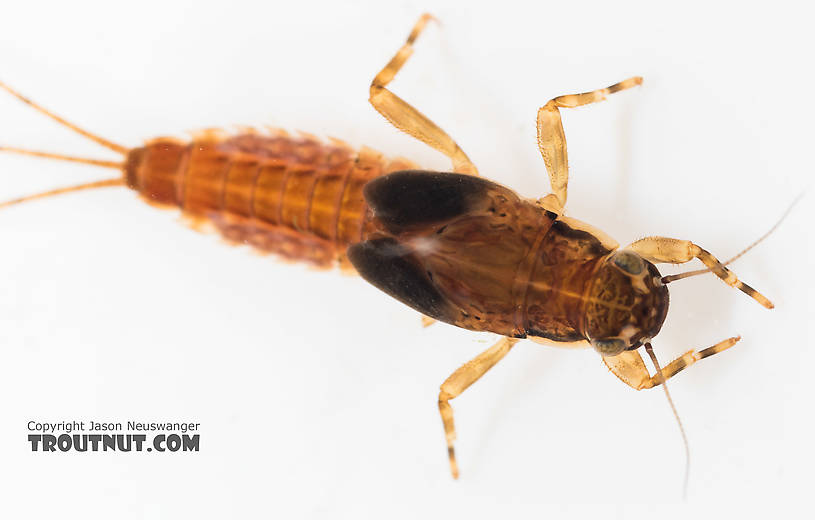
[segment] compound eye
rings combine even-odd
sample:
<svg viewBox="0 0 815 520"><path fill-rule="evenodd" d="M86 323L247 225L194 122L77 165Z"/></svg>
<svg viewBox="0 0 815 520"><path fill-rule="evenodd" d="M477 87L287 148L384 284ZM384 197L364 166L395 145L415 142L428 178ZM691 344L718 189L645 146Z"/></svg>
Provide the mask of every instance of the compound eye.
<svg viewBox="0 0 815 520"><path fill-rule="evenodd" d="M619 338L606 338L604 339L599 339L591 340L591 344L594 349L604 357L608 357L615 356L625 351L627 347L627 343L623 340Z"/></svg>
<svg viewBox="0 0 815 520"><path fill-rule="evenodd" d="M635 253L627 251L622 251L614 256L614 264L621 269L626 272L633 275L637 275L641 274L645 266L643 260Z"/></svg>

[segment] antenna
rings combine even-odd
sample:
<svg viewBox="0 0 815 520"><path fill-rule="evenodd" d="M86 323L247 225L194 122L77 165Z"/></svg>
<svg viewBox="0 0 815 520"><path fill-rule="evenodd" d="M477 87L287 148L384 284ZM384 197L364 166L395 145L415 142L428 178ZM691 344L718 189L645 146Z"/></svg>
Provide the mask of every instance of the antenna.
<svg viewBox="0 0 815 520"><path fill-rule="evenodd" d="M684 429L676 408L669 392L665 378L653 350L651 342L643 344L654 365L666 396L677 422L685 448L686 461L685 468L685 473L683 485L683 499L687 501L687 492L689 476L690 453L688 440Z"/></svg>
<svg viewBox="0 0 815 520"><path fill-rule="evenodd" d="M786 218L795 206L804 196L806 192L802 192L797 196L778 220L769 230L739 253L725 262L721 263L722 266L726 266L733 262L742 256L763 241L777 229ZM681 279L711 272L711 268L701 269L662 277L662 283L667 284Z"/></svg>

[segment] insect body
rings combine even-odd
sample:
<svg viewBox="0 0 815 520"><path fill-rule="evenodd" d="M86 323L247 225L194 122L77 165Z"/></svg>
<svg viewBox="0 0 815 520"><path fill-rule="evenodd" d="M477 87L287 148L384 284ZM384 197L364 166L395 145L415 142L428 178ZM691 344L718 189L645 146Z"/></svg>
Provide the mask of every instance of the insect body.
<svg viewBox="0 0 815 520"><path fill-rule="evenodd" d="M567 192L568 163L560 110L602 101L607 95L642 84L641 78L633 77L604 89L553 98L537 112L538 144L550 177L552 193L540 200L525 200L506 187L478 177L478 171L460 147L433 122L386 88L411 54L413 43L431 17L422 16L404 45L372 81L370 103L395 126L450 157L454 172L422 171L406 160L387 161L371 150L354 151L339 142L323 143L312 138L254 132L227 135L212 130L198 134L190 143L162 137L130 150L77 128L0 83L3 88L45 114L124 156L121 162L76 158L5 147L1 150L89 163L122 170L120 177L10 201L0 207L56 194L103 186L128 186L149 202L180 209L196 224L212 224L226 238L285 256L322 265L349 263L368 281L427 316L468 329L498 333L504 338L453 373L441 386L438 403L444 426L452 474L459 475L454 450L455 430L450 402L497 363L523 338L564 345L592 346L620 379L637 390L657 386L692 363L733 346L740 338L732 337L702 351L690 351L660 369L649 342L659 332L668 310L667 284L677 277L661 277L655 263L683 263L699 258L712 273L771 309L770 301L740 280L711 254L691 241L659 237L642 238L623 249L599 230L563 215ZM656 365L656 374L651 376L638 350L642 346Z"/></svg>
<svg viewBox="0 0 815 520"><path fill-rule="evenodd" d="M410 164L404 161L384 161L380 155L366 148L356 154L340 143L324 144L308 137L296 138L285 135L269 136L250 133L227 137L210 132L201 135L189 144L161 138L128 153L125 169L126 183L149 200L181 208L193 221L212 222L226 238L290 258L305 260L320 265L326 265L343 258L346 247L363 239L370 225L361 191L369 180L386 173L403 169Z"/></svg>

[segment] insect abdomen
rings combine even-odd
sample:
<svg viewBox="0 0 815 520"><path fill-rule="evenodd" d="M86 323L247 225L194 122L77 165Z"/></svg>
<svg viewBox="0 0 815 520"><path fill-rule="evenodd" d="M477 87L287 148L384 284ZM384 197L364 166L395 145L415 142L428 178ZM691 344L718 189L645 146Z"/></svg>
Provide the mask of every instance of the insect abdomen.
<svg viewBox="0 0 815 520"><path fill-rule="evenodd" d="M149 202L178 207L196 224L212 223L228 240L250 244L256 248L292 259L327 265L342 257L347 246L363 239L369 223L369 214L361 190L370 179L413 165L401 160L386 162L381 155L367 148L356 152L341 143L323 143L311 137L269 136L250 133L227 137L215 132L205 132L189 143L162 137L130 152L125 173L128 186L138 191Z"/></svg>

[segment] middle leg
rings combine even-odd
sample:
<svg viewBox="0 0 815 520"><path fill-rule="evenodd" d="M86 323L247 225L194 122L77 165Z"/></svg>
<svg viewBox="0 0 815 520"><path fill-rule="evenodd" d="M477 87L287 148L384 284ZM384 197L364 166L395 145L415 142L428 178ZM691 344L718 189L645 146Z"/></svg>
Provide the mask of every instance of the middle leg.
<svg viewBox="0 0 815 520"><path fill-rule="evenodd" d="M448 402L458 396L481 377L507 354L519 339L504 337L497 343L470 361L463 365L444 381L441 386L438 401L438 405L444 427L450 466L453 478L458 478L458 470L453 443L456 437L452 408Z"/></svg>
<svg viewBox="0 0 815 520"><path fill-rule="evenodd" d="M605 100L607 95L627 89L642 84L642 78L637 76L625 80L608 87L584 93L558 96L552 99L539 109L537 116L537 137L539 149L543 157L547 171L549 175L552 193L544 198L544 203L553 206L560 207L561 212L566 203L568 178L568 162L566 141L561 118L559 108L573 108Z"/></svg>

